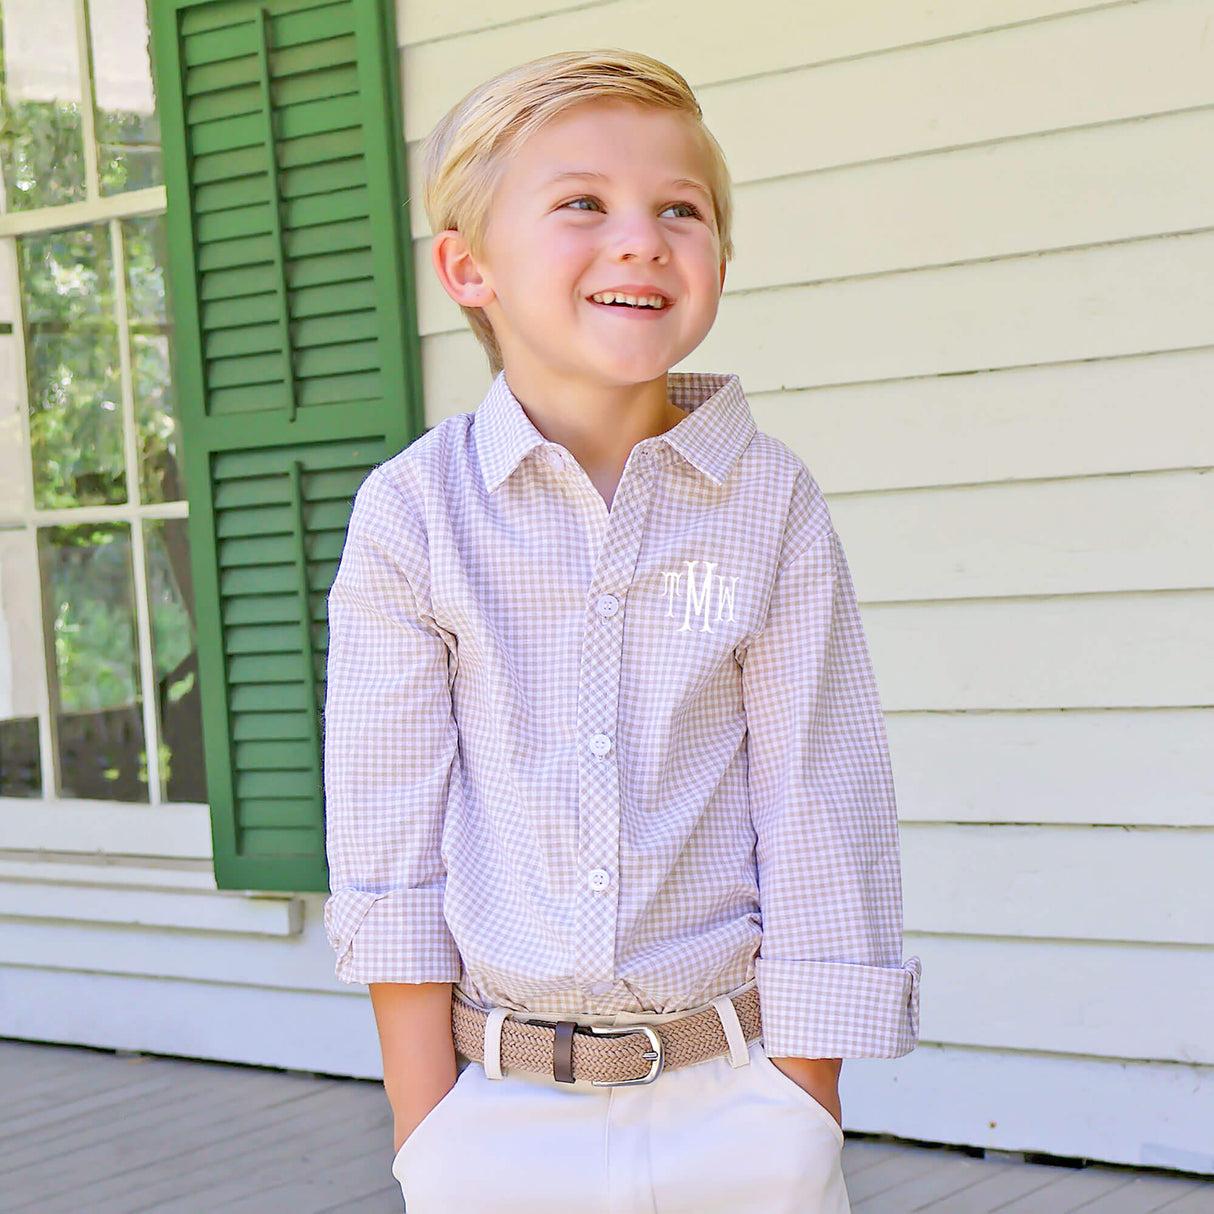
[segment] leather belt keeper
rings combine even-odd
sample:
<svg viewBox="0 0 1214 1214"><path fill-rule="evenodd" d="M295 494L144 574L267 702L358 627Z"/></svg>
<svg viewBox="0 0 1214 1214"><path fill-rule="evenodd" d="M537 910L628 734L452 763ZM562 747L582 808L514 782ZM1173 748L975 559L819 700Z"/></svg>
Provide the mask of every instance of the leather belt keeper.
<svg viewBox="0 0 1214 1214"><path fill-rule="evenodd" d="M501 1064L503 1071L513 1070L551 1077L561 1082L584 1080L603 1086L650 1082L661 1069L680 1069L729 1053L729 1045L716 1008L708 1007L702 1011L658 1023L622 1024L602 1027L611 1035L597 1035L592 1028L566 1020L527 1020L525 1012L513 1013L501 1025ZM453 992L452 1023L455 1050L472 1061L484 1062L484 1034L488 1013ZM758 988L753 987L732 999L747 1043L762 1036ZM660 1051L655 1055L645 1028L655 1031L660 1039Z"/></svg>

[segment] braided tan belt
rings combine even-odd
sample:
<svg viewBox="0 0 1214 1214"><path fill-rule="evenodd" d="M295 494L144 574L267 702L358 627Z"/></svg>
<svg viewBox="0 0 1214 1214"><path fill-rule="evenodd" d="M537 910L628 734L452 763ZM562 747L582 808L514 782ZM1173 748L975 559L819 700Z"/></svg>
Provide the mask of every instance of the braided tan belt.
<svg viewBox="0 0 1214 1214"><path fill-rule="evenodd" d="M681 1069L729 1052L730 1047L716 1008L710 1007L702 1011L656 1024L579 1025L572 1021L541 1021L513 1018L527 1013L513 1013L501 1026L501 1068L549 1076L562 1083L585 1079L601 1087L651 1083L663 1069ZM453 992L452 1021L455 1048L474 1062L484 1062L484 1037L488 1013ZM732 999L746 1042L762 1036L758 988L753 987Z"/></svg>

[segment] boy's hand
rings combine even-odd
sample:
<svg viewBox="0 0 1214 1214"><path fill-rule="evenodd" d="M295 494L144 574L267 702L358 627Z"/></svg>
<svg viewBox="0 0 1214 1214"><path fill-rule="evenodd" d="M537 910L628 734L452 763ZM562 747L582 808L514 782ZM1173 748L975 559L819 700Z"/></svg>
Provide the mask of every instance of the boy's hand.
<svg viewBox="0 0 1214 1214"><path fill-rule="evenodd" d="M792 1057L771 1057L772 1063L791 1080L806 1091L833 1116L842 1129L841 1106L838 1090L838 1081L842 1063L842 1059L811 1059Z"/></svg>

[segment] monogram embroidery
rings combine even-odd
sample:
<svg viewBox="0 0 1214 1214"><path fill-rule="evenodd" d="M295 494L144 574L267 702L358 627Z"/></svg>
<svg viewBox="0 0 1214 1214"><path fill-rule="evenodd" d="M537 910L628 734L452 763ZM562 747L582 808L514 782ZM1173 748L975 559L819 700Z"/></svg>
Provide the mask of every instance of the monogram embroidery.
<svg viewBox="0 0 1214 1214"><path fill-rule="evenodd" d="M716 572L717 562L683 560L684 570L662 570L663 586L660 596L667 599L666 618L677 618L676 599L683 599L682 623L676 631L691 631L693 618L701 623L700 630L712 632L711 621L736 622L735 609L735 596L738 577L726 577ZM703 565L703 575L696 572ZM715 617L713 597L715 589Z"/></svg>

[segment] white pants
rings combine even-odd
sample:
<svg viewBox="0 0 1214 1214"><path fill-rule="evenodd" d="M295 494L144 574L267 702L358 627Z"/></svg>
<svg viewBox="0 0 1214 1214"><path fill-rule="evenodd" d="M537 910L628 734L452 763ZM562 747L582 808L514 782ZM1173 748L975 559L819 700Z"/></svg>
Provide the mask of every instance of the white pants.
<svg viewBox="0 0 1214 1214"><path fill-rule="evenodd" d="M733 1060L728 1055L660 1075L652 1085L598 1089L584 1080L571 1084L515 1072L490 1080L482 1063L468 1063L455 1085L406 1140L392 1163L392 1172L401 1185L408 1214L706 1214L747 1211L765 1214L848 1214L849 1206L841 1166L842 1132L828 1111L773 1065L759 1041L739 1046ZM661 1022L670 1016L595 1017L596 1023ZM565 1016L583 1024L589 1017Z"/></svg>

